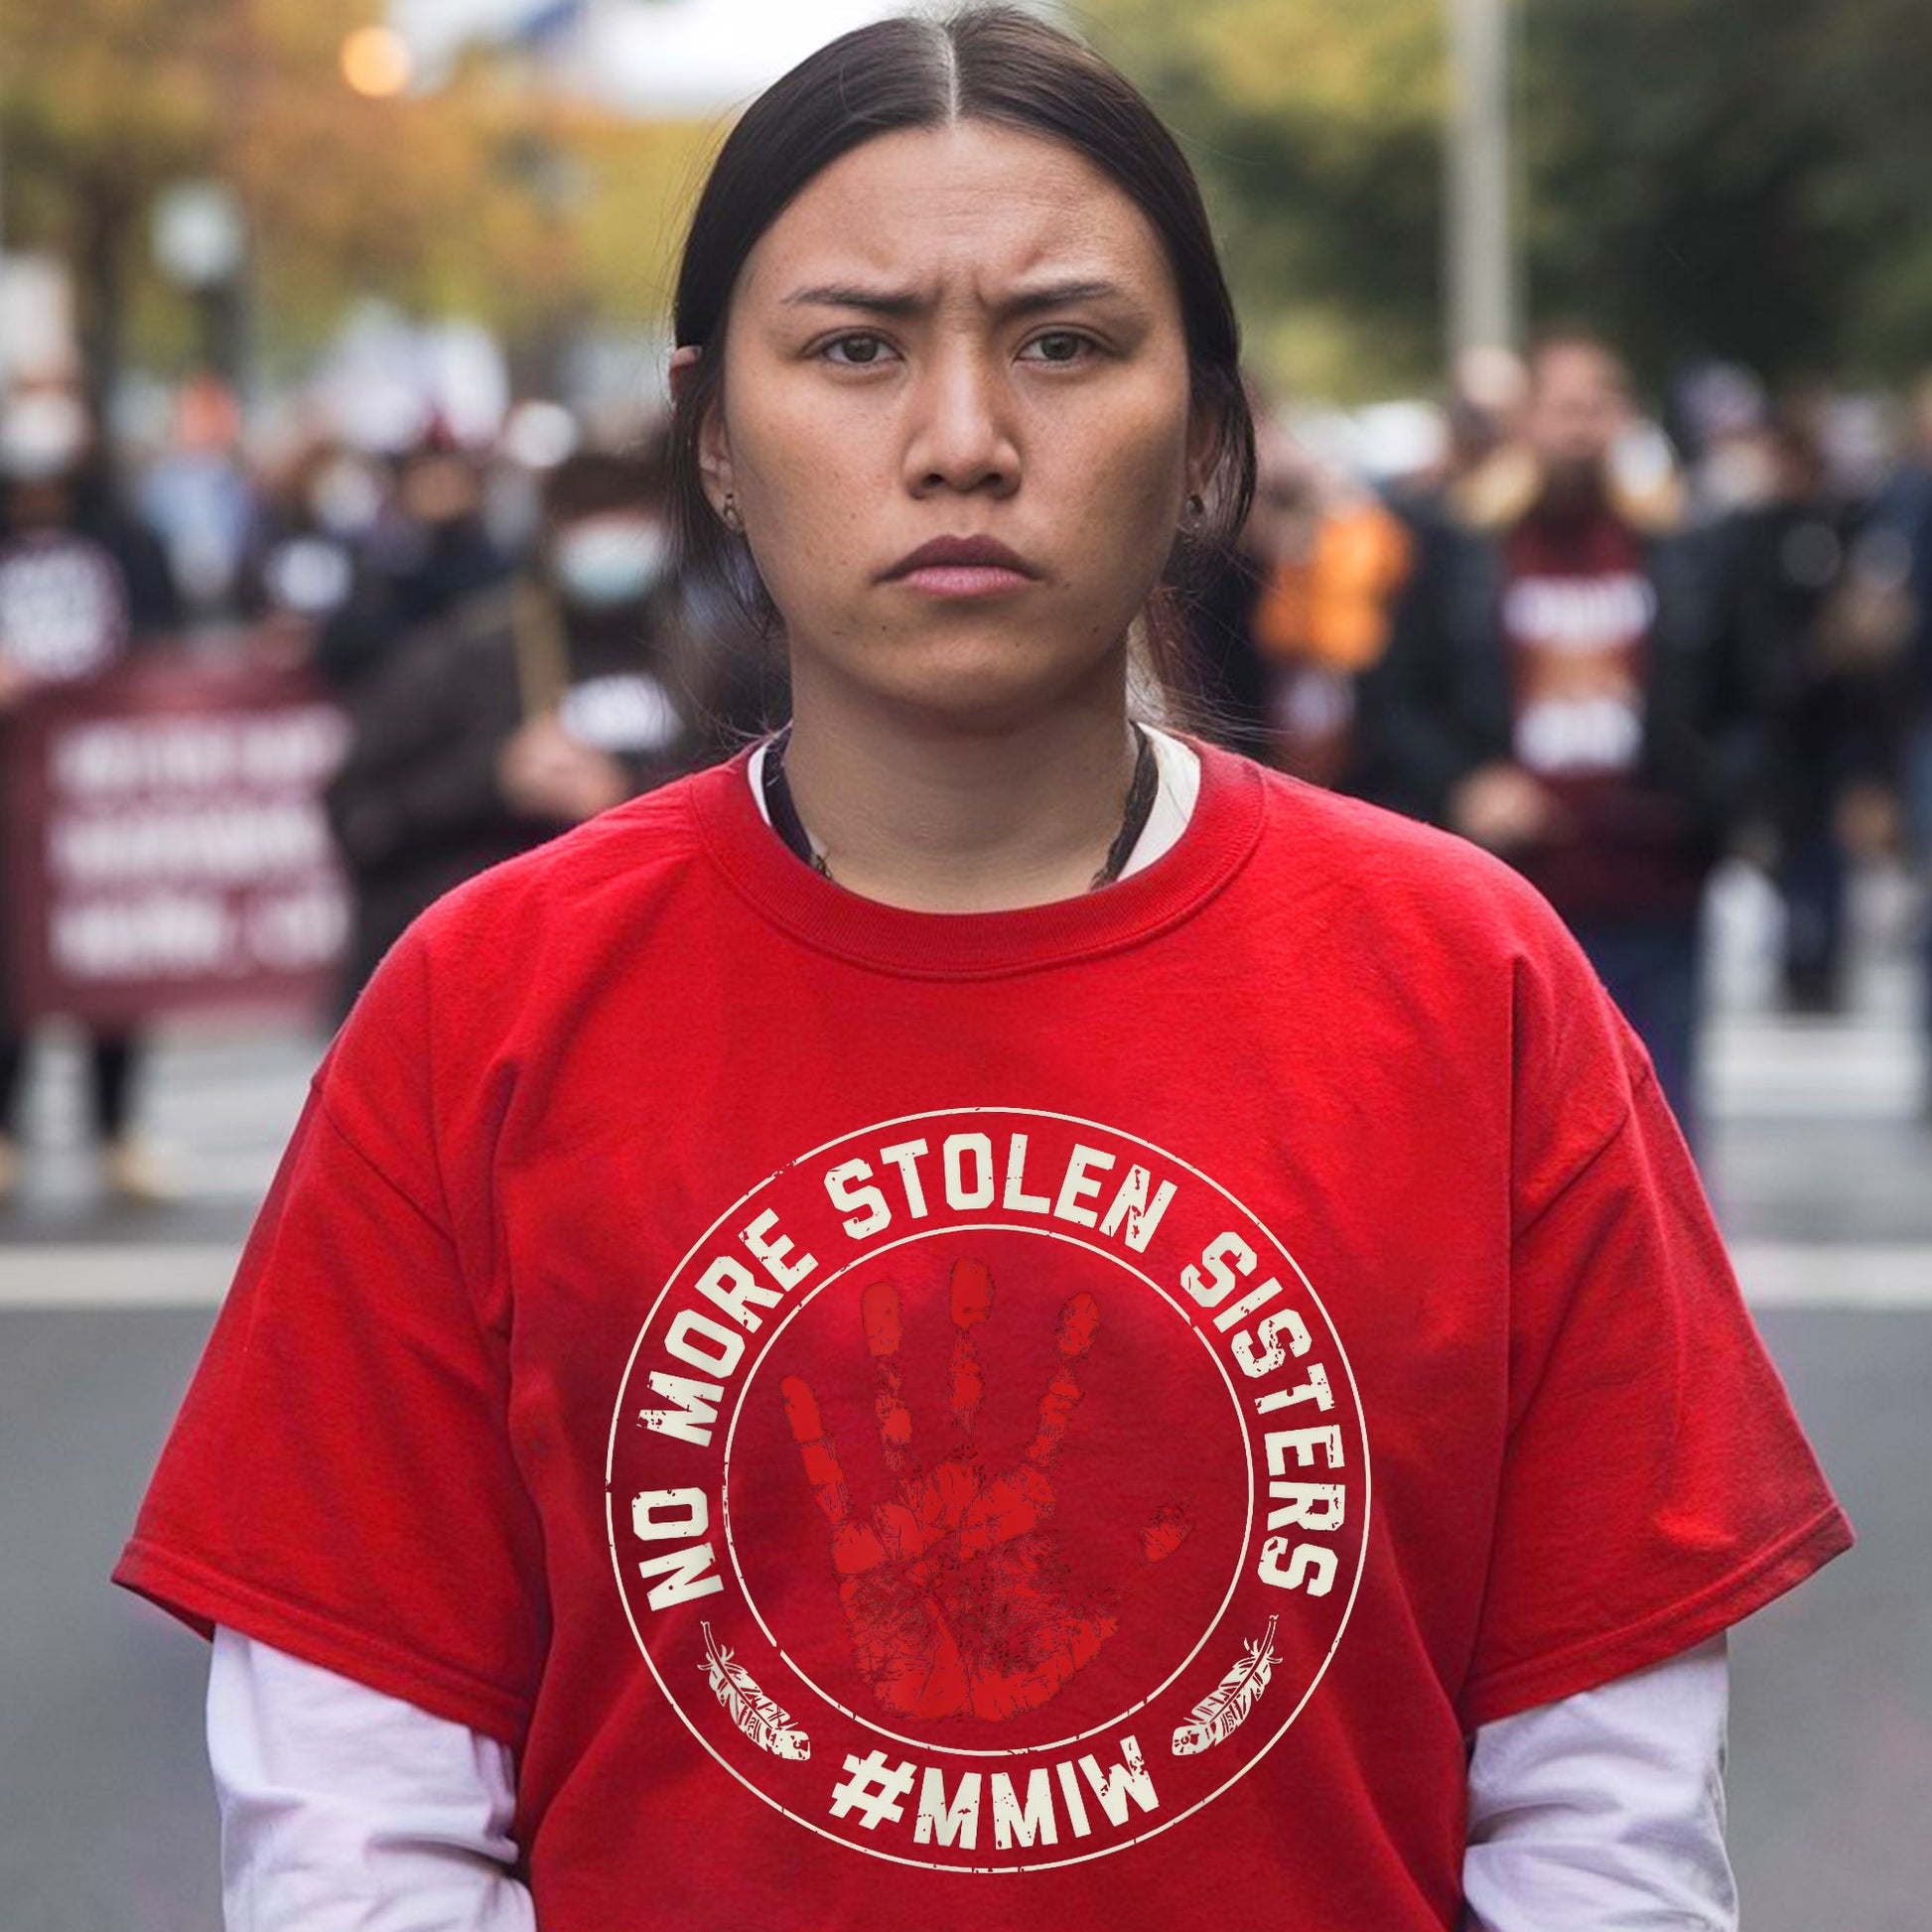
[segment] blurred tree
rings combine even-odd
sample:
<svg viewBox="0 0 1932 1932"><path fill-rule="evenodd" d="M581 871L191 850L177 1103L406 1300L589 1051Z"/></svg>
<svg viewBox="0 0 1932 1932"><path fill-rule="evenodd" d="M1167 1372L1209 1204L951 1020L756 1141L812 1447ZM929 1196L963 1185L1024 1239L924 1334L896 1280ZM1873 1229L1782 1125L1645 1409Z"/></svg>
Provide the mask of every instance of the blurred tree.
<svg viewBox="0 0 1932 1932"><path fill-rule="evenodd" d="M1714 352L1746 360L1777 381L1828 372L1896 374L1922 353L1932 287L1932 210L1923 192L1932 150L1924 87L1932 69L1932 13L1918 0L1787 0L1773 9L1751 0L1536 0L1526 9L1525 125L1532 277L1539 312L1591 317L1609 328L1653 374L1686 352Z"/></svg>
<svg viewBox="0 0 1932 1932"><path fill-rule="evenodd" d="M9 246L51 245L71 264L80 286L82 346L92 372L109 377L117 364L137 231L157 185L207 168L209 128L217 112L217 77L206 54L218 25L218 8L205 0L96 0L82 8L68 0L0 0L0 139L4 139Z"/></svg>
<svg viewBox="0 0 1932 1932"><path fill-rule="evenodd" d="M312 351L356 294L379 294L416 313L468 312L493 325L538 368L584 319L651 328L663 318L680 220L716 130L696 124L640 125L556 96L512 57L473 58L437 92L373 100L352 93L338 69L344 37L373 17L376 0L0 0L0 121L9 244L53 246L77 268L91 367L110 376L131 328L144 357L177 366L191 354L188 305L159 283L149 257L148 216L158 192L184 177L225 179L249 212L256 345L275 362ZM1613 333L1653 377L1688 350L1744 357L1779 379L1825 370L1899 377L1932 353L1932 118L1923 107L1932 62L1932 5L1903 0L1522 0L1519 120L1529 306L1534 320L1589 318ZM1439 367L1444 0L1077 0L1075 23L1144 84L1180 134L1207 186L1259 372L1280 383L1344 398L1429 383Z"/></svg>
<svg viewBox="0 0 1932 1932"><path fill-rule="evenodd" d="M1924 105L1932 64L1932 8L1922 0L1520 0L1517 119L1527 291L1533 323L1590 321L1610 332L1653 379L1689 352L1741 357L1781 382L1823 372L1896 379L1932 358L1932 117ZM1083 0L1074 13L1095 43L1136 76L1177 128L1204 180L1262 373L1340 396L1426 379L1439 365L1444 0L1357 0L1345 9L1297 0Z"/></svg>
<svg viewBox="0 0 1932 1932"><path fill-rule="evenodd" d="M1441 129L1445 86L1442 0L1355 0L1346 8L1313 5L1311 0L1198 0L1184 9L1168 0L1084 0L1074 15L1094 45L1136 77L1178 133L1208 192L1232 284L1249 325L1251 359L1264 379L1341 397L1426 379L1440 363Z"/></svg>
<svg viewBox="0 0 1932 1932"><path fill-rule="evenodd" d="M473 60L437 92L372 100L350 90L338 68L345 36L371 18L370 0L0 0L0 137L5 147L9 246L50 246L73 265L80 289L84 349L95 385L108 385L121 362L130 313L149 338L140 346L178 354L183 345L149 258L147 218L159 192L184 177L221 178L234 190L249 219L257 342L276 359L299 356L323 340L353 296L379 294L419 312L476 314L517 340L553 340L585 312L651 325L663 315L677 212L710 133L695 126L646 127L556 98L512 62Z"/></svg>

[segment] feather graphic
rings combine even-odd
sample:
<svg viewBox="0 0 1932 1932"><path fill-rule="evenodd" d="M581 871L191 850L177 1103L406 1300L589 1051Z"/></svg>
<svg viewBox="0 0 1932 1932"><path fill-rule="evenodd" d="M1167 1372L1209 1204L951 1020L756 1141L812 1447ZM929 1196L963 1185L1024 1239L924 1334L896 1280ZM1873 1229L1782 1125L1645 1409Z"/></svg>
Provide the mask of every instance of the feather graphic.
<svg viewBox="0 0 1932 1932"><path fill-rule="evenodd" d="M811 1743L804 1729L794 1726L788 1714L766 1696L745 1668L734 1660L731 1649L717 1645L709 1622L702 1623L708 1659L705 1667L713 1693L740 1729L763 1750L788 1760L801 1761L809 1759Z"/></svg>
<svg viewBox="0 0 1932 1932"><path fill-rule="evenodd" d="M1271 1649L1279 1618L1272 1615L1261 1641L1250 1643L1209 1696L1194 1707L1190 1722L1174 1728L1172 1747L1174 1755L1199 1754L1229 1736L1245 1722L1271 1681L1274 1665L1279 1661Z"/></svg>

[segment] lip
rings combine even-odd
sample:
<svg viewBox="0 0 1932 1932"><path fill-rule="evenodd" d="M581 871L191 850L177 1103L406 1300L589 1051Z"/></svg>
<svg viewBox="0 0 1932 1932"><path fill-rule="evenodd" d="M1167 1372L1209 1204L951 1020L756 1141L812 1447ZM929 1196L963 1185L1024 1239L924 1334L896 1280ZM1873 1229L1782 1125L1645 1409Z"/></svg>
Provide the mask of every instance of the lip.
<svg viewBox="0 0 1932 1932"><path fill-rule="evenodd" d="M921 545L884 573L881 582L903 582L916 589L943 596L984 596L1010 591L1036 580L1039 574L1023 556L989 536L941 536Z"/></svg>

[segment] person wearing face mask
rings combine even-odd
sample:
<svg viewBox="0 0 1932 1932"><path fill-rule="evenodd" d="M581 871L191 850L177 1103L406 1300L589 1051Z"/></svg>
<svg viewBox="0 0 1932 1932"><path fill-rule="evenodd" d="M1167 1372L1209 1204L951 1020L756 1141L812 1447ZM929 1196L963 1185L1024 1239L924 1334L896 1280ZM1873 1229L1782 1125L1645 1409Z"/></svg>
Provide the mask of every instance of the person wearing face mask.
<svg viewBox="0 0 1932 1932"><path fill-rule="evenodd" d="M327 796L332 823L353 883L357 915L344 990L352 999L388 946L424 906L462 880L681 771L716 744L720 725L709 688L695 677L668 561L662 455L580 454L566 459L546 481L544 527L530 570L412 636L389 662L349 688L352 746Z"/></svg>
<svg viewBox="0 0 1932 1932"><path fill-rule="evenodd" d="M243 613L273 635L291 637L326 680L337 687L350 686L369 662L380 661L380 637L388 621L385 595L365 555L383 506L382 484L372 466L330 437L318 436L301 448L270 478L239 585Z"/></svg>
<svg viewBox="0 0 1932 1932"><path fill-rule="evenodd" d="M372 473L363 461L343 451L311 479L306 516L328 540L343 546L354 568L348 596L323 615L313 657L317 670L340 693L348 693L383 669L413 635L506 581L513 568L484 523L483 479L476 455L460 447L440 422L397 458L387 479Z"/></svg>
<svg viewBox="0 0 1932 1932"><path fill-rule="evenodd" d="M737 121L700 199L677 282L671 490L682 565L748 584L789 663L790 725L493 870L438 902L389 953L329 1054L116 1577L216 1639L207 1710L230 1932L395 1925L519 1932L1262 1927L1281 1932L1531 1932L1639 1923L1731 1932L1736 1907L1723 1846L1724 1633L1851 1540L1755 1334L1647 1058L1544 900L1471 845L1278 773L1189 732L1148 672L1186 644L1177 594L1241 525L1256 471L1232 303L1181 148L1126 78L1067 35L1004 6L864 27L799 65ZM488 768L548 804L589 802L537 734L509 734ZM634 584L639 552L608 532L550 557L583 593ZM534 648L525 675L566 725L564 655Z"/></svg>
<svg viewBox="0 0 1932 1932"><path fill-rule="evenodd" d="M182 614L163 548L152 531L120 507L99 471L91 423L80 397L65 385L17 392L0 409L0 717L41 693L80 684L110 671L133 647L178 625ZM132 1122L138 1044L128 1031L92 1034L87 1042L92 1106L106 1181L123 1198L152 1205L174 1198L175 1186ZM0 1204L12 1195L21 1180L18 1137L29 1041L6 1008L4 943L0 943Z"/></svg>

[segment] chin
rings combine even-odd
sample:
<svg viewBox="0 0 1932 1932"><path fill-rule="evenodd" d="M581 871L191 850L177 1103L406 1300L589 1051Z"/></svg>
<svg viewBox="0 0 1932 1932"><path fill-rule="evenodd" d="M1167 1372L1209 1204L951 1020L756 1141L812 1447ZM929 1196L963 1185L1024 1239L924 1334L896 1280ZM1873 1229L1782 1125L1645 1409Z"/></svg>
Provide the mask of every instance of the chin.
<svg viewBox="0 0 1932 1932"><path fill-rule="evenodd" d="M1085 706L1102 680L1110 687L1124 676L1124 652L1068 654L1006 634L981 634L908 642L903 649L886 648L847 668L847 675L876 697L904 710L965 727L992 730L1010 729L1067 706Z"/></svg>

